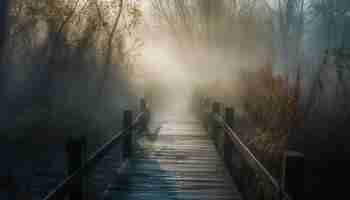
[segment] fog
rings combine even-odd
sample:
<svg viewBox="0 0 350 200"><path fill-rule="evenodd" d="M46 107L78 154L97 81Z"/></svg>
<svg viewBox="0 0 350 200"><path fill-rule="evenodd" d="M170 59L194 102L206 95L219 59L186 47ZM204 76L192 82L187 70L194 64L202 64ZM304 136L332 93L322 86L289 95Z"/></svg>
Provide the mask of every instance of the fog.
<svg viewBox="0 0 350 200"><path fill-rule="evenodd" d="M159 86L162 91L160 98L173 103L177 99L187 99L184 101L191 101L194 90L200 88L206 90L208 96L215 97L229 104L239 104L239 95L242 89L239 82L242 73L255 71L272 62L273 57L272 38L268 31L271 25L267 24L269 15L263 5L257 4L256 16L250 15L244 16L240 19L231 13L233 8L229 1L221 1L216 4L212 3L212 11L208 20L202 7L207 1L182 1L178 5L193 15L179 15L180 9L175 8L176 3L169 1L148 1L143 3L144 14L143 23L139 30L139 35L144 44L140 50L141 54L137 59L137 69L142 71L145 84L151 83ZM260 20L264 23L260 24L257 22L249 24L242 21L247 20L257 21L257 16L263 16ZM242 7L246 4L242 2Z"/></svg>
<svg viewBox="0 0 350 200"><path fill-rule="evenodd" d="M344 111L349 81L343 77L348 76L344 66L348 61L337 54L338 50L346 48L349 42L347 35L349 19L347 1L338 1L334 3L314 0L282 1L238 1L222 0L213 2L208 0L160 1L125 1L124 5L109 1L55 1L51 3L44 1L12 1L9 7L11 13L8 17L6 42L2 49L2 81L3 107L8 115L3 116L5 129L22 127L18 124L29 119L39 122L47 118L39 112L59 114L63 118L77 114L84 119L97 122L96 126L111 129L111 118L120 118L123 108L131 108L135 110L139 98L153 94L152 101L163 102L152 106L165 108L165 104L169 106L179 101L192 102L195 91L200 90L202 95L211 97L242 112L249 96L253 96L265 90L257 73L265 70L271 80L278 82L289 90L296 85L301 84L300 105L313 111L320 109ZM79 120L70 119L68 123L79 124ZM251 88L260 89L256 93Z"/></svg>
<svg viewBox="0 0 350 200"><path fill-rule="evenodd" d="M233 106L237 114L237 132L244 133L243 140L278 177L280 170L278 163L275 167L276 155L288 149L295 149L308 155L315 170L307 171L313 183L318 183L317 177L325 176L330 161L343 159L347 155L350 108L350 70L350 0L162 0L0 0L0 111L0 138L4 148L2 152L16 152L12 159L17 167L23 165L20 155L30 154L30 161L37 159L37 152L50 152L45 156L50 157L58 150L63 155L63 144L67 137L87 136L91 152L112 136L122 126L122 112L127 109L138 112L140 99L145 98L154 114L180 109L191 110L199 104L199 99L205 96L221 103L222 107ZM331 171L339 171L336 165ZM7 169L12 168L10 161ZM308 184L313 191L313 184Z"/></svg>

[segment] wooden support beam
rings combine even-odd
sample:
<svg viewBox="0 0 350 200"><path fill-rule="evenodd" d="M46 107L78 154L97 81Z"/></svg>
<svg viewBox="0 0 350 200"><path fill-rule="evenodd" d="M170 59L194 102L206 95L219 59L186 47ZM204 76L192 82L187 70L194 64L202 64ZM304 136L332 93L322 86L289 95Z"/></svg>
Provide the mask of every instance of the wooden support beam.
<svg viewBox="0 0 350 200"><path fill-rule="evenodd" d="M283 168L282 185L286 192L291 195L292 199L294 200L298 200L303 198L304 194L304 165L305 167L304 158L304 154L294 151L287 151L284 155L283 164Z"/></svg>
<svg viewBox="0 0 350 200"><path fill-rule="evenodd" d="M145 98L141 98L140 101L140 110L141 112L146 111L147 107L146 101Z"/></svg>
<svg viewBox="0 0 350 200"><path fill-rule="evenodd" d="M229 132L225 132L224 135L224 160L230 172L231 172L232 164L232 151L233 145L230 138L228 134L230 134ZM233 128L234 113L234 109L231 107L229 107L225 109L225 120L228 125L232 128Z"/></svg>
<svg viewBox="0 0 350 200"><path fill-rule="evenodd" d="M220 115L220 103L218 102L214 102L212 105L212 118L210 123L212 123L212 128L213 126L212 133L212 137L214 141L214 143L218 148L218 143L220 131L220 124L216 121L214 116L216 115Z"/></svg>
<svg viewBox="0 0 350 200"><path fill-rule="evenodd" d="M133 115L131 110L125 110L123 114L123 127L127 133L126 132L125 141L123 147L123 157L126 158L130 157L132 153L133 137L132 132L132 125Z"/></svg>
<svg viewBox="0 0 350 200"><path fill-rule="evenodd" d="M234 126L235 112L233 107L227 107L225 110L225 121L232 129Z"/></svg>
<svg viewBox="0 0 350 200"><path fill-rule="evenodd" d="M146 101L145 98L141 98L140 103L140 112L145 112L141 122L139 123L141 123L141 127L142 131L146 131L147 129L147 125L149 118L148 114L149 116L149 114Z"/></svg>
<svg viewBox="0 0 350 200"><path fill-rule="evenodd" d="M67 140L66 144L67 160L67 167L68 175L70 175L76 170L83 166L84 147L86 142L84 138L85 137L81 137L75 138L71 137ZM82 200L83 198L83 177L80 177L80 178L72 183L69 188L69 191L67 191L67 196L72 200Z"/></svg>
<svg viewBox="0 0 350 200"><path fill-rule="evenodd" d="M218 102L214 102L212 106L212 113L215 114L220 114L220 103Z"/></svg>

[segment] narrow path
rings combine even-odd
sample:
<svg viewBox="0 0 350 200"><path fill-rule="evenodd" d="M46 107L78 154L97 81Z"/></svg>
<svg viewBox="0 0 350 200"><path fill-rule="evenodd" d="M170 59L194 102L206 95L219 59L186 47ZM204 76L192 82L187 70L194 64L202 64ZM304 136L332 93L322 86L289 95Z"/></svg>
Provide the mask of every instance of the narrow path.
<svg viewBox="0 0 350 200"><path fill-rule="evenodd" d="M180 114L169 114L161 116L161 121L156 122L161 127L157 135L150 136L142 142L142 147L137 151L124 170L109 187L107 199L112 200L116 199L121 200L127 199L140 200L174 199L203 200L209 199L216 200L238 200L242 199L230 177L212 142L199 122L192 115L185 113Z"/></svg>

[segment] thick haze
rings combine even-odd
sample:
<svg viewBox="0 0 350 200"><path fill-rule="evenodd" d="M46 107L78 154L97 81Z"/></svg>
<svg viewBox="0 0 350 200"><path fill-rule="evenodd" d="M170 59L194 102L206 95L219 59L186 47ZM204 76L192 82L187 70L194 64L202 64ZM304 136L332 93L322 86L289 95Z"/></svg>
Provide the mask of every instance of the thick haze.
<svg viewBox="0 0 350 200"><path fill-rule="evenodd" d="M211 14L210 28L211 40L208 44L206 29L205 31L203 27L207 26L206 17L202 12L195 4L201 1L184 1L191 5L194 13L190 16L185 16L185 20L192 21L193 35L189 35L179 21L177 27L171 27L167 18L158 16L161 15L154 5L162 1L148 1L143 3L144 17L144 22L139 34L144 43L143 47L140 49L141 55L137 60L139 69L145 74L145 83L158 85L165 94L160 98L166 98L166 101L178 99L185 99L190 100L193 90L199 87L204 88L213 96L219 97L225 94L226 98L230 96L233 97L239 93L239 86L238 81L241 71L254 71L265 64L270 63L272 58L271 39L265 32L261 24L251 25L246 25L233 22L233 16L228 16L229 11L224 8L214 6L212 9L214 14ZM176 1L163 1L170 3L169 6L174 6ZM261 35L258 35L254 32L261 27ZM257 11L264 15L267 10L263 9ZM176 11L168 13L170 15L177 15ZM246 16L247 20L257 17ZM215 90L210 89L213 85L217 86ZM216 2L212 2L212 7ZM230 100L232 104L232 97Z"/></svg>
<svg viewBox="0 0 350 200"><path fill-rule="evenodd" d="M174 95L183 91L189 91L194 88L198 87L204 88L209 95L234 104L238 103L244 85L241 81L245 73L255 71L265 67L272 67L274 74L281 74L286 77L293 78L299 69L303 74L303 84L307 90L313 90L314 78L318 76L320 71L325 72L321 78L328 82L330 88L324 92L326 101L330 101L337 79L335 72L334 63L328 63L333 66L324 71L322 65L325 49L345 47L348 42L346 35L349 21L348 1L296 0L298 1L280 0L257 1L239 0L235 1L227 0L214 1L206 0L187 0L181 1L163 0L143 1L144 24L140 34L141 38L144 42L138 62L138 66L146 73L146 79L152 80L163 87L165 91L173 91Z"/></svg>

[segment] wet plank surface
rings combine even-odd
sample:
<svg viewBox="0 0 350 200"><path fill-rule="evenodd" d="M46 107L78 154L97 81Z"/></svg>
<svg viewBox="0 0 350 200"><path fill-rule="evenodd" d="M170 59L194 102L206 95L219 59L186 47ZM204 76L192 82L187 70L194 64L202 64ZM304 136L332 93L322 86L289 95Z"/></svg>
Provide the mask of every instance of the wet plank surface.
<svg viewBox="0 0 350 200"><path fill-rule="evenodd" d="M193 117L188 114L170 114L161 117L161 121L155 122L160 128L158 134L147 137L141 142L140 147L124 169L108 187L106 199L110 200L123 199L144 200L169 199L174 200L178 199L199 200L213 199L218 200L238 200L242 199L235 185L232 181L222 161L217 153L214 145L198 121Z"/></svg>

